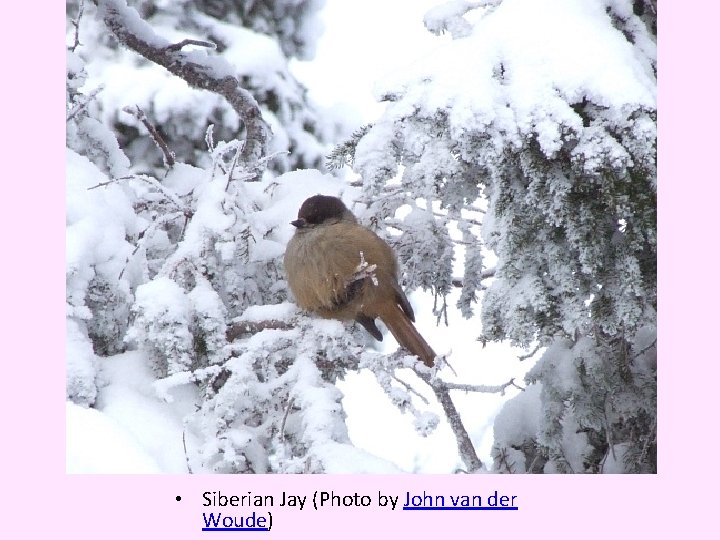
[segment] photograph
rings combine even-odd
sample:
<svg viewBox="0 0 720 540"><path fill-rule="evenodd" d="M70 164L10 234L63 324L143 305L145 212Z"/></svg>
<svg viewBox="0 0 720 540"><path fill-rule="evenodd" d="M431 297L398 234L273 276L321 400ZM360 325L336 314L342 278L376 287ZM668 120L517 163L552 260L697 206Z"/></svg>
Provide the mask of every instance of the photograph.
<svg viewBox="0 0 720 540"><path fill-rule="evenodd" d="M65 253L66 282L65 471L68 475L291 475L658 474L657 385L657 1L646 0L66 0ZM402 489L398 505L451 505L450 498ZM268 494L241 489L226 496L262 504ZM293 493L275 493L275 503L300 504ZM212 488L202 498L215 504L221 494Z"/></svg>

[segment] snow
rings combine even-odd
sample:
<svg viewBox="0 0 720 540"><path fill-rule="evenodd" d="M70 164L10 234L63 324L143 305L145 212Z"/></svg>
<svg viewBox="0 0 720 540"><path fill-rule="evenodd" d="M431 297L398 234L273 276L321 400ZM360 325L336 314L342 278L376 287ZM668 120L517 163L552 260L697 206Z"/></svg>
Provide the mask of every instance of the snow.
<svg viewBox="0 0 720 540"><path fill-rule="evenodd" d="M328 466L327 472L394 472L401 471L450 472L458 466L455 443L445 423L435 428L440 409L421 411L414 421L394 407L365 371L337 383L345 396L337 395L349 417L346 423L354 448L341 438L323 442L317 439L332 419L313 404L314 414L303 417L317 426L306 424L307 436L314 439L319 459ZM182 354L173 362L174 368L162 379L151 368L155 361L134 352L106 358L95 358L86 338L72 342L86 355L77 354L77 360L88 366L81 380L100 381L94 411L131 444L157 472L187 472L181 441L183 430L179 410L194 410L194 397ZM101 71L93 64L91 87L101 81L107 86L102 93L104 122L113 122L112 113L131 102L152 111L157 121L180 114L186 109L200 110L199 116L209 115L214 102L176 78L166 76L158 66L104 63ZM262 195L252 186L248 195L264 201L263 208L248 214L249 224L264 236L253 248L253 260L271 259L281 254L294 229L289 223L306 197L320 193L340 196L350 208L360 213L364 207L356 204L361 191L315 170L296 170L277 177ZM164 177L161 188L175 197L195 193L198 203L182 249L172 257L177 262L190 251L202 250L202 240L207 230L222 232L227 226L218 210L224 195L222 182L207 183L205 170L179 163ZM136 289L136 306L144 311L143 317L172 324L188 320L193 309L213 310L213 300L196 290L192 301L172 280L162 276ZM475 329L458 318L459 330L436 327L431 311L431 301L426 295L411 294L414 305L422 304L418 325L439 352L448 352L454 346L456 358L471 358L458 336L473 336ZM392 32L373 40L377 53L360 55L354 65L356 73L350 80L368 85L362 101L352 106L364 110L373 109L372 76L360 76L362 61L376 69L407 53L407 48L393 56L386 53L394 44ZM244 311L237 321L286 320L296 315L296 306L287 303L268 306L254 306ZM278 51L266 38L258 38L260 56L243 55L236 35L239 59L271 75ZM70 216L94 215L93 205L78 206L86 195L117 200L120 185L85 193L75 189L68 206ZM482 408L497 409L502 398L498 396L457 395L467 410ZM419 2L414 6L416 42L435 43L422 26L422 9L431 2ZM483 418L478 426L467 424L482 441L483 452L489 456L491 425ZM343 336L345 327L337 321L314 321L314 327L327 336ZM276 335L271 331L253 337L251 347L270 347ZM470 367L471 378L478 381L504 382L505 374L486 375ZM341 89L347 80L335 75L332 85L312 84L315 93L324 86ZM190 349L191 336L176 335L178 351ZM71 423L81 432L81 422L100 421L96 413L92 419L76 415ZM79 165L68 166L68 181L80 182ZM83 180L82 188L108 180L96 171L91 180ZM69 456L69 470L83 469L80 455ZM398 346L390 334L380 346L389 352ZM106 220L118 212L95 206ZM88 234L106 229L102 220L89 228ZM460 373L468 374L463 362L451 360ZM330 45L317 51L322 59L336 46ZM332 400L323 405L326 411L336 411L338 405ZM192 429L185 432L190 445L196 435ZM354 26L349 15L343 15L344 24ZM307 395L323 395L310 386ZM408 369L403 376L411 381L414 377ZM122 252L108 243L108 252ZM176 40L179 36L165 34L167 40ZM138 189L153 190L152 186L134 186ZM476 348L472 341L468 342L468 352ZM375 420L378 416L388 420L379 424ZM149 437L155 429L162 437ZM131 421L140 414L144 422ZM132 330L129 340L138 337ZM127 114L124 121L135 122ZM86 389L91 394L95 382ZM330 9L339 9L336 2Z"/></svg>
<svg viewBox="0 0 720 540"><path fill-rule="evenodd" d="M372 454L384 457L405 471L435 474L451 472L462 467L457 456L457 445L446 421L424 437L417 432L408 414L400 411L390 403L390 399L378 386L373 376L364 369L356 373L350 374L337 385L344 394L343 404L348 416L347 422L349 435L354 445ZM443 369L442 378L447 381L469 384L502 384L514 377L520 383L525 372L532 367L531 359L522 363L517 357L521 352L504 344L490 343L479 349L475 337L477 333L476 321L462 318L457 314L451 316L450 327L438 326L432 312L433 296L420 292L408 295L416 313L416 326L422 335L426 337L438 354L449 354L448 361L458 375ZM460 413L482 461L489 466L493 435L493 419L505 402L511 397L525 395L517 389L509 388L504 395L455 391L451 391L451 395ZM410 384L432 404L428 406L414 399L417 408L444 417L441 406L434 401L433 393L408 369L398 371L398 377ZM382 343L377 345L381 351L391 352L398 346L391 334L386 334ZM448 303L454 305L460 293L457 289L452 291Z"/></svg>
<svg viewBox="0 0 720 540"><path fill-rule="evenodd" d="M128 198L120 185L110 185L103 189L89 189L108 180L106 176L86 158L69 149L66 152L66 168L67 172L66 191L66 306L68 319L66 332L68 396L85 405L91 405L96 397L95 378L96 358L87 334L87 324L93 324L91 312L86 303L86 296L91 285L103 279L116 280L125 266L131 249L125 237L136 229L135 218Z"/></svg>
<svg viewBox="0 0 720 540"><path fill-rule="evenodd" d="M276 238L284 254L284 247L289 240L295 229L289 222L297 218L297 213L303 201L309 197L318 194L332 195L341 197L349 207L353 206L354 198L358 195L358 190L338 181L335 177L311 169L288 172L280 176L271 185L271 195L266 208L253 213L249 218L254 226L261 230L276 229Z"/></svg>
<svg viewBox="0 0 720 540"><path fill-rule="evenodd" d="M162 472L157 463L138 444L130 434L106 415L95 409L85 408L69 401L66 404L66 472L73 474L154 474Z"/></svg>
<svg viewBox="0 0 720 540"><path fill-rule="evenodd" d="M519 138L537 132L543 150L550 156L558 149L562 126L580 130L579 118L567 103L579 103L585 98L612 110L622 111L633 105L654 107L656 91L652 68L637 55L632 45L608 24L608 17L601 3L578 0L505 0L488 16L478 22L470 36L452 41L408 68L396 72L382 81L383 93L403 95L402 103L392 105L398 117L409 113L413 107L420 107L430 115L437 109L449 110L451 127L458 130L497 123L496 130L511 135L518 131L514 123L519 122ZM464 62L463 70L456 67L460 58Z"/></svg>
<svg viewBox="0 0 720 540"><path fill-rule="evenodd" d="M240 74L260 73L268 77L272 77L285 70L287 61L280 48L279 44L270 37L246 29L240 28L236 25L215 23L215 30L220 38L224 37L227 41L232 40L232 45L224 51L224 56ZM252 50L252 54L247 53Z"/></svg>
<svg viewBox="0 0 720 540"><path fill-rule="evenodd" d="M335 17L313 64L290 63L311 85L310 92L326 111L342 111L348 124L371 120L386 106L390 119L447 109L450 128L460 134L469 127L481 131L492 124L496 147L534 135L547 156L558 152L565 129L581 133L573 154L589 174L608 161L623 167L632 159L618 142L603 136L601 127L585 127L569 105L587 99L611 110L655 105L655 83L651 65L607 23L603 3L569 0L450 1L427 12L424 25L433 32L453 34L439 41L422 28L422 13L437 0L412 4L329 2L325 17ZM136 352L100 357L95 354L87 334L92 315L85 302L90 282L98 275L116 278L129 267L120 287L122 294L144 279L146 268L134 268L128 238L147 226L135 217L125 186L117 182L102 189L87 189L129 172L130 163L100 122L87 118L82 126L109 151L105 171L71 149L67 153L68 396L93 410L68 402L68 472L186 473L190 464L183 448L201 445L199 429L187 429L183 419L196 410L198 398L190 363L193 336L187 330L196 316L213 324L224 319L223 303L208 281L198 281L189 292L170 278L179 263L204 254L211 235L222 263L236 261L233 225L238 217L225 212L228 194L221 174L208 181L208 170L178 163L160 183L143 189L160 193L184 212L184 200L192 199L194 213L182 243L155 279L135 288L136 320L128 338L161 342L166 333L140 336L143 321L178 329L172 335L177 356L166 360L165 373L158 373L158 359ZM314 345L298 331L267 331L249 338L241 355L226 364L241 389L254 361L277 352L271 349L278 336L298 342L297 360L281 378L291 381L299 412L289 413L287 431L312 448L309 458L323 464L327 473L453 472L460 467L455 440L438 404L410 370L398 370L398 380L414 387L431 402L427 406L401 386L393 386L396 402L412 401L416 417L398 410L367 369L348 373L334 386L308 377ZM254 234L247 263L258 264L279 259L294 229L290 224L303 200L317 193L339 196L362 216L361 190L315 170L297 170L238 188L247 225ZM518 381L533 364L517 360L518 351L503 344L478 345L479 320L465 320L452 308L449 327L437 326L429 293L415 292L409 295L418 318L417 327L453 367L442 371L442 378L470 384L502 384L514 376ZM101 98L104 125L129 101L151 109L159 122L191 112L201 118L212 117L221 100L191 89L156 66L110 63L91 68L90 86L106 82ZM494 442L519 445L540 430L540 383L522 393L511 387L506 394L451 393L483 461L490 462L495 414ZM235 73L250 73L258 87L294 92L278 75L287 68L285 56L275 41L251 31L215 22L212 27L231 43L224 55ZM393 124L381 121L358 145L356 167L367 178L387 180L399 173L396 159L391 159ZM227 440L207 443L201 455L225 454L238 467L244 451L255 470L267 470L266 457L256 443L263 426L226 431ZM574 360L583 343L571 353L567 344L557 343L545 354L540 368L553 371L558 390L570 392L579 385ZM444 149L424 152L425 140L408 138L405 143L422 155L416 167L409 166L402 180L422 184L425 175L441 174L454 166ZM288 321L300 316L294 303L247 307L233 322ZM587 438L573 419L564 419L562 429L565 456L572 467L581 470ZM263 113L276 133L270 151L294 147L302 155L318 142L301 134L284 132L282 119L267 111ZM336 321L315 320L303 332L341 347L347 327ZM542 302L543 283L524 278L508 305ZM432 213L415 206L403 223L427 229L434 220ZM243 410L248 405L237 390L212 407ZM614 458L607 457L604 472L620 472L624 448L616 444ZM312 55L317 20L307 19L307 55ZM239 123L233 111L222 110L219 122L235 130ZM390 334L383 342L367 345L388 353L398 347ZM282 387L280 383L252 389L263 400ZM437 238L428 238L421 258L433 258ZM633 129L651 138L655 127L641 120ZM187 136L197 138L206 127L187 121ZM454 261L444 260L460 274L463 250L458 250ZM372 95L398 98L387 106L372 103ZM133 27L145 35L150 30L129 12ZM68 55L68 70L83 67L76 55ZM645 348L654 335L649 329L635 349ZM180 37L167 29L157 44ZM410 57L421 58L409 68L396 69ZM454 307L461 291L452 290L447 303ZM654 369L650 355L644 356L644 373ZM207 60L207 51L197 50L187 56ZM485 228L502 227L488 214ZM230 69L225 63L212 62L219 71ZM625 4L609 0L619 14ZM421 38L395 40L397 33ZM402 19L412 30L396 29ZM113 2L101 1L100 14ZM353 10L365 11L360 23ZM281 453L268 458L280 464ZM390 20L391 32L382 28Z"/></svg>
<svg viewBox="0 0 720 540"><path fill-rule="evenodd" d="M239 322L259 322L271 320L286 321L295 316L298 310L297 306L294 303L287 302L278 304L258 306L251 306L245 310L241 316L236 320Z"/></svg>
<svg viewBox="0 0 720 540"><path fill-rule="evenodd" d="M424 17L424 23L426 28L434 34L439 35L446 31L450 32L453 38L465 37L471 33L472 26L463 16L469 11L478 5L474 2L470 2L465 0L453 0L434 7L427 11Z"/></svg>
<svg viewBox="0 0 720 540"><path fill-rule="evenodd" d="M96 400L97 392L95 381L97 358L94 353L92 345L86 334L82 331L78 322L70 319L66 324L66 394L77 403L88 406L94 404ZM86 319L90 317L89 310Z"/></svg>
<svg viewBox="0 0 720 540"><path fill-rule="evenodd" d="M194 189L202 184L206 174L204 170L182 163L176 163L171 170L169 170L163 181L163 185L178 196L183 196L191 193Z"/></svg>
<svg viewBox="0 0 720 540"><path fill-rule="evenodd" d="M526 391L519 393L515 399L509 401L498 415L495 423L494 434L495 440L505 445L519 445L526 440L530 439L537 433L540 426L541 416L540 394L542 389L541 383L528 387Z"/></svg>
<svg viewBox="0 0 720 540"><path fill-rule="evenodd" d="M339 111L353 129L374 120L385 107L376 101L376 84L378 79L406 65L409 59L419 58L429 51L437 47L438 38L432 35L424 28L422 20L425 11L436 4L439 0L415 0L411 2L392 0L365 0L361 2L348 2L344 0L328 0L320 16L324 24L324 30L319 40L313 62L291 62L292 71L308 86L311 97L330 113Z"/></svg>
<svg viewBox="0 0 720 540"><path fill-rule="evenodd" d="M194 410L195 391L192 384L177 385L169 392L173 399L171 404L159 398L154 386L156 378L149 368L147 360L141 353L132 352L99 359L101 384L95 408L86 409L71 402L67 402L67 471L71 473L88 473L101 474L124 473L146 474L155 473L187 473L186 459L183 450L183 417Z"/></svg>

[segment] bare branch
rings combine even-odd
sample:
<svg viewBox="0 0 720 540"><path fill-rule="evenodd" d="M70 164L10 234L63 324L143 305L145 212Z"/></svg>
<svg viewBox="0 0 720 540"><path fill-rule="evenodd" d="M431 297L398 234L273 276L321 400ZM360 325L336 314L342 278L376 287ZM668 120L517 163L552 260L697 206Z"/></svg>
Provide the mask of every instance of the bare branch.
<svg viewBox="0 0 720 540"><path fill-rule="evenodd" d="M209 48L215 50L217 49L217 45L213 42L191 39L184 39L184 40L175 44L169 45L166 49L171 52L178 51L184 47L188 45L194 45Z"/></svg>
<svg viewBox="0 0 720 540"><path fill-rule="evenodd" d="M490 393L499 393L503 396L506 389L511 386L523 391L526 390L519 386L514 382L514 377L507 382L501 385L490 386L488 385L473 385L442 381L445 387L450 390L461 390L467 392Z"/></svg>
<svg viewBox="0 0 720 540"><path fill-rule="evenodd" d="M82 16L84 12L84 0L81 0L78 11L77 17L70 22L75 27L74 42L70 48L70 52L74 52L79 45L79 26Z"/></svg>
<svg viewBox="0 0 720 540"><path fill-rule="evenodd" d="M157 130L153 124L151 124L143 110L136 104L135 111L130 107L123 108L123 111L132 115L144 125L150 134L151 138L163 155L163 161L166 168L171 169L175 163L175 155Z"/></svg>
<svg viewBox="0 0 720 540"><path fill-rule="evenodd" d="M173 45L156 34L134 9L128 7L127 2L120 0L94 0L98 8L98 12L107 27L121 43L151 61L166 68L169 72L185 80L190 86L222 95L236 111L245 124L246 132L245 144L241 157L241 163L256 175L260 174L259 161L266 153L267 145L270 129L263 119L257 102L249 92L241 87L232 67L219 57L202 56L199 51L185 52L173 49Z"/></svg>
<svg viewBox="0 0 720 540"><path fill-rule="evenodd" d="M503 446L500 450L498 458L499 464L505 468L510 475L514 472L513 467L516 463L509 463L508 461L507 448Z"/></svg>
<svg viewBox="0 0 720 540"><path fill-rule="evenodd" d="M518 358L519 361L523 361L528 359L532 357L540 350L541 346L539 343L532 351L526 354L522 355L521 354Z"/></svg>
<svg viewBox="0 0 720 540"><path fill-rule="evenodd" d="M400 384L409 392L413 394L417 397L424 403L427 405L429 404L429 401L409 384L400 379L396 375L392 375L392 379Z"/></svg>
<svg viewBox="0 0 720 540"><path fill-rule="evenodd" d="M123 177L119 178L114 178L106 182L102 182L93 186L86 188L89 190L91 190L110 185L122 180L128 179L130 177Z"/></svg>
<svg viewBox="0 0 720 540"><path fill-rule="evenodd" d="M456 438L459 454L469 473L482 470L483 465L477 454L458 412L450 396L448 386L444 381L437 379L433 379L430 374L420 372L416 371L419 377L423 379L431 388L439 401L447 418L449 424Z"/></svg>
<svg viewBox="0 0 720 540"><path fill-rule="evenodd" d="M187 450L185 433L185 429L183 429L182 437L183 447L184 452L186 460L186 464L188 471L189 474L193 474Z"/></svg>
<svg viewBox="0 0 720 540"><path fill-rule="evenodd" d="M639 357L646 352L657 345L657 338L650 343L650 344L639 351L632 356L632 359L635 359Z"/></svg>
<svg viewBox="0 0 720 540"><path fill-rule="evenodd" d="M142 181L152 186L161 194L165 197L165 199L175 206L187 219L193 216L193 210L189 207L174 193L161 184L157 179L143 174L135 174L127 176L114 178L106 182L102 182L86 189L91 190L107 186L123 180L137 180ZM177 217L173 215L172 218Z"/></svg>

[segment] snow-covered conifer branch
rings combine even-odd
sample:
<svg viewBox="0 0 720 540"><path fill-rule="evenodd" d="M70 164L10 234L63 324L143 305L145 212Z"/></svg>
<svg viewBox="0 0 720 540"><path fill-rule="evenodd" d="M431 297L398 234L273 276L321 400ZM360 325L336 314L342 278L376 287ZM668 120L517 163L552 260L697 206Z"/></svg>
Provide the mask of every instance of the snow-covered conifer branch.
<svg viewBox="0 0 720 540"><path fill-rule="evenodd" d="M326 158L326 165L329 170L340 169L347 165L352 165L354 159L355 149L358 142L369 130L373 124L367 124L357 129L348 140L336 145Z"/></svg>
<svg viewBox="0 0 720 540"><path fill-rule="evenodd" d="M178 44L174 45L157 35L151 27L123 0L94 0L100 15L105 24L121 43L153 62L164 67L170 72L186 81L189 85L202 90L208 90L224 96L246 125L246 140L240 159L241 163L251 171L258 173L258 162L266 153L267 142L270 130L262 117L257 101L248 91L241 87L238 79L234 76L232 67L220 58L212 58L197 51L186 53L178 50Z"/></svg>

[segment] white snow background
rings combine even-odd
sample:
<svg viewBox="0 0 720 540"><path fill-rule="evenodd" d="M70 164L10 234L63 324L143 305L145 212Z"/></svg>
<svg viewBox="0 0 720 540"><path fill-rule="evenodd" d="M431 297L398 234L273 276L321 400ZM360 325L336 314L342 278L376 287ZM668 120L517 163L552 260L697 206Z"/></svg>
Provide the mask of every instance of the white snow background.
<svg viewBox="0 0 720 540"><path fill-rule="evenodd" d="M145 360L137 351L100 359L101 385L94 410L67 403L67 471L73 473L187 473L187 466L183 444L183 417L193 411L195 399L190 384L170 389L165 401ZM431 35L423 26L423 16L438 0L367 0L363 2L328 0L323 15L325 26L314 61L292 64L296 74L309 89L312 98L330 114L341 114L357 127L376 118L383 106L374 101L380 90L404 68L415 63L414 71L423 65L423 59L450 39ZM360 371L340 383L350 438L355 446L388 462L385 466L361 453L346 460L367 459L369 463L350 463L341 473L365 469L382 472L451 473L461 466L454 437L445 421L425 439L414 430L412 417L397 411L369 373ZM490 343L484 348L476 339L480 332L477 318L465 321L457 310L450 308L449 326L435 324L431 296L418 291L410 296L416 312L418 328L439 354L447 354L457 376L448 368L441 373L445 380L480 385L499 385L515 377L519 384L534 360L519 361L517 357L525 352L503 344ZM75 241L91 241L110 246L109 236L115 237L118 253L129 248L124 242L123 214L128 210L122 199L106 198L99 190L88 192L87 200L68 199L68 265L73 265L73 253L88 251L75 248ZM510 387L505 395L453 392L453 398L482 460L489 464L494 419L504 401L519 391ZM295 214L304 197L319 192L336 193L340 186L319 174L309 176L295 196L286 196L287 205L276 205L267 220L284 219ZM93 205L97 210L92 219L73 223L74 205ZM91 186L95 180L83 177L84 163L70 161L68 165L68 178L77 178ZM69 327L68 359L92 355L92 351L78 350ZM397 345L389 334L381 346L391 349ZM415 377L408 369L398 377L410 382ZM447 300L450 307L456 304L459 289ZM438 404L432 408L442 419L443 415ZM107 260L107 254L97 253L98 260ZM426 399L435 403L429 391Z"/></svg>

